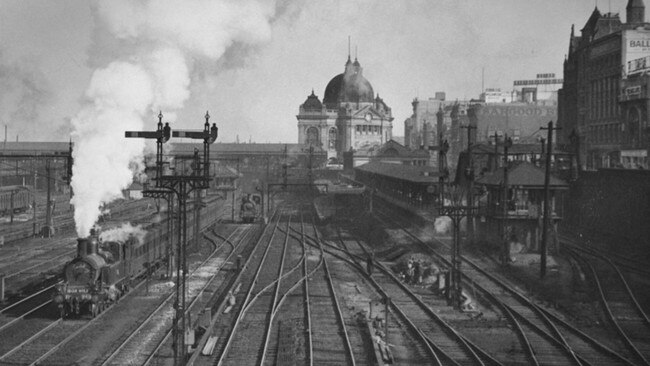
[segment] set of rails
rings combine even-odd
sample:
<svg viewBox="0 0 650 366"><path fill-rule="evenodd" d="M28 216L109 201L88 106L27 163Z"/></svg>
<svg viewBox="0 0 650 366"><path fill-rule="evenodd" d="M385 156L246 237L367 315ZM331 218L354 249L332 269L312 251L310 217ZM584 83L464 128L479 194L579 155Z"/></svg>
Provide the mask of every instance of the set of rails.
<svg viewBox="0 0 650 366"><path fill-rule="evenodd" d="M486 301L497 306L509 320L518 337L527 360L523 361L532 364L552 364L627 365L634 364L628 354L622 352L623 347L617 339L597 339L578 329L565 320L563 316L555 311L538 306L524 294L506 281L493 273L498 272L494 264L478 263L464 256L462 260L464 281L470 287L478 289ZM380 218L388 225L400 228L420 247L439 261L442 266L450 267L451 247L443 242L434 238L436 246L422 239L388 216L380 214Z"/></svg>
<svg viewBox="0 0 650 366"><path fill-rule="evenodd" d="M217 339L212 356L194 354L189 363L195 365L263 364L268 365L288 363L318 364L326 361L342 365L355 365L355 357L351 349L348 333L329 271L325 269L326 263L322 251L314 248L308 249L301 235L289 235L291 231L304 232L304 222L296 220L296 210L279 208L257 243L253 253L248 257L236 281L240 290L235 296L236 302L228 313L218 313L219 320L210 331Z"/></svg>
<svg viewBox="0 0 650 366"><path fill-rule="evenodd" d="M395 338L396 343L398 339L409 340L404 344L400 345L401 350L393 353L396 364L449 365L499 365L500 363L457 332L441 318L413 292L391 273L391 270L379 263L375 264L376 271L368 276L364 262L369 253L363 244L355 239L343 239L340 235L336 243L325 243L327 254L347 263L354 270L360 280L364 279L369 281L375 289L376 295L382 298L390 298L390 312L388 316L388 321L391 326L389 332L394 335L389 339ZM319 241L317 237L307 238L313 243ZM361 253L350 248L352 245L361 249Z"/></svg>
<svg viewBox="0 0 650 366"><path fill-rule="evenodd" d="M175 293L170 293L142 322L115 350L108 355L101 365L115 365L134 364L143 365L156 364L158 358L170 358L172 346L172 324L174 309ZM225 244L232 241L242 243L251 233L251 226L242 226L237 228L224 240L219 243L209 235L204 235L205 239L211 242L215 249L188 277L188 305L186 311L186 318L192 320L191 314L198 314L200 309L203 309L210 299L210 294L216 292L223 284L229 275L224 269L233 259L240 247Z"/></svg>
<svg viewBox="0 0 650 366"><path fill-rule="evenodd" d="M583 271L592 280L603 312L610 325L618 335L631 355L630 358L641 364L649 364L650 356L650 321L648 316L635 295L626 277L625 273L630 267L621 268L610 258L597 251L567 243L562 248L580 265Z"/></svg>
<svg viewBox="0 0 650 366"><path fill-rule="evenodd" d="M19 364L66 364L76 357L86 357L75 353L83 353L94 347L108 347L94 340L106 337L105 332L116 327L127 314L138 319L141 324L133 331L118 333L127 338L120 341L107 341L108 344L121 344L114 350L93 360L93 364L130 364L141 359L143 353L146 360L143 364L149 363L159 349L149 345L168 338L169 327L157 317L166 311L165 306L170 307L169 300L173 295L173 287L165 286L166 280L152 281L141 277L138 283L116 304L94 318L83 316L73 319L56 319L49 300L44 298L51 295L44 291L33 297L40 298L41 304L29 305L28 301L35 302L32 298L23 300L21 307L26 308L26 314L18 315L0 327L0 363ZM209 286L213 281L206 276L205 265L217 271L227 262L224 255L216 258L216 254L223 245L216 246L211 256L195 268L190 276L190 295L195 295L192 304L197 304L207 298L201 294L211 290ZM149 286L154 287L157 285L163 288L163 298L153 290L149 294ZM205 282L202 287L194 282ZM188 312L196 309L188 306ZM141 312L134 316L133 310ZM132 348L137 343L137 352ZM238 229L246 232L247 227ZM11 308L16 308L20 304L16 304ZM28 319L24 316L31 314Z"/></svg>
<svg viewBox="0 0 650 366"><path fill-rule="evenodd" d="M46 287L33 294L12 303L0 310L0 364L47 364L54 362L70 363L76 354L83 354L84 350L77 344L90 344L89 349L95 347L93 340L105 338L108 331L120 323L120 313L128 314L133 308L124 305L140 297L145 281L140 278L141 282L130 292L107 311L91 320L85 315L71 319L57 319L59 316L51 302L53 290L58 283ZM50 259L31 265L19 260L23 255L15 252L14 262L20 262L17 269L9 274L15 273L15 278L23 278L26 274L36 271L42 272L45 265L53 259L52 252L47 250L53 247L65 251L72 239L63 237L48 240L47 244L35 246L36 253L41 252ZM142 214L149 212L149 208L145 209L132 207L131 214L134 220L148 222L148 216ZM52 266L57 268L73 256L74 250L70 250L62 255L57 255L53 257L61 262ZM209 220L204 221L202 227L206 227ZM153 285L158 284L165 281L153 281ZM75 352L68 352L73 348Z"/></svg>

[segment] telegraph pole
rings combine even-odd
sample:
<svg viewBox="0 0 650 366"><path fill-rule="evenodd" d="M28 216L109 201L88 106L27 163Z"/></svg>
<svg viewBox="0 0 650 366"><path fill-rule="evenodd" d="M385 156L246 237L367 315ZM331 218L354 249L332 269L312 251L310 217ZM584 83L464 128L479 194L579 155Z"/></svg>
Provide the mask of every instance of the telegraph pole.
<svg viewBox="0 0 650 366"><path fill-rule="evenodd" d="M52 224L52 217L51 194L51 176L52 178L50 159L46 159L46 177L47 189L46 218L45 227L43 231L43 236L47 238L51 237L53 231Z"/></svg>
<svg viewBox="0 0 650 366"><path fill-rule="evenodd" d="M477 127L468 124L467 126L461 126L461 128L467 129L467 142L468 164L466 175L468 183L467 198L467 207L473 207L473 186L474 174L472 154L471 131L477 129ZM472 209L467 210L467 237L468 241L473 240L474 230L474 223Z"/></svg>
<svg viewBox="0 0 650 366"><path fill-rule="evenodd" d="M491 172L496 171L497 168L498 170L498 155L499 155L498 151L498 147L499 137L496 131L495 131L494 135L489 137L493 137L495 142L494 147L494 158L492 161L494 165L494 166L491 167Z"/></svg>
<svg viewBox="0 0 650 366"><path fill-rule="evenodd" d="M502 220L503 224L502 226L503 242L504 240L503 246L504 250L503 257L503 264L507 265L510 259L509 241L508 234L507 220L508 216L508 193L509 189L508 184L508 149L512 144L512 139L507 136L507 134L504 134L504 154L503 185L502 208Z"/></svg>
<svg viewBox="0 0 650 366"><path fill-rule="evenodd" d="M547 245L548 233L547 235L549 220L549 195L550 175L552 144L553 130L558 130L561 128L553 128L553 121L549 121L547 128L540 128L543 130L547 130L547 142L545 168L544 199L542 229L542 241L540 251L541 258L540 263L540 278L544 278L546 274L547 258Z"/></svg>
<svg viewBox="0 0 650 366"><path fill-rule="evenodd" d="M283 181L284 187L286 190L288 177L287 175L288 171L287 172L288 167L287 160L287 145L285 144L284 148L283 159L284 161L282 166L283 168Z"/></svg>

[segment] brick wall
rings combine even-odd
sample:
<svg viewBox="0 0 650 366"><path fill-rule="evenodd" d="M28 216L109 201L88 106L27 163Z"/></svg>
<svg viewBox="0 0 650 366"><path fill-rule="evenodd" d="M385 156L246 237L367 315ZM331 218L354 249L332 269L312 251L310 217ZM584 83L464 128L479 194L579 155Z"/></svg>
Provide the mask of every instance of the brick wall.
<svg viewBox="0 0 650 366"><path fill-rule="evenodd" d="M570 192L567 196L565 218L561 223L561 229L608 241L613 246L623 245L635 250L650 245L650 171L644 170L602 169L595 172L582 172L580 178L571 185Z"/></svg>

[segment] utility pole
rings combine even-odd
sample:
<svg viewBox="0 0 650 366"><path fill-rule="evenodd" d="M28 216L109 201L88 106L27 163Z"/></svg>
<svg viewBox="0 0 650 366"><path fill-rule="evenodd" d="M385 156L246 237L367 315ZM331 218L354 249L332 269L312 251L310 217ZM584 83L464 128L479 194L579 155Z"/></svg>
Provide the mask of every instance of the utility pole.
<svg viewBox="0 0 650 366"><path fill-rule="evenodd" d="M51 237L52 231L52 218L51 195L51 176L52 178L50 161L48 158L46 161L46 178L47 190L46 215L45 226L43 230L43 236L47 238Z"/></svg>
<svg viewBox="0 0 650 366"><path fill-rule="evenodd" d="M162 192L161 195L167 199L168 205L167 219L168 221L168 234L167 238L168 242L167 247L168 256L167 271L167 278L171 279L173 275L174 261L174 255L175 255L173 246L174 230L174 195L172 191L168 192Z"/></svg>
<svg viewBox="0 0 650 366"><path fill-rule="evenodd" d="M499 157L498 149L499 137L496 131L495 131L494 135L489 137L494 137L494 157L492 161L493 165L491 168L492 173L498 169L498 155Z"/></svg>
<svg viewBox="0 0 650 366"><path fill-rule="evenodd" d="M550 175L552 144L553 130L558 130L561 128L553 128L553 121L548 121L548 127L540 129L548 131L547 138L547 146L546 151L544 193L543 211L542 232L542 241L540 251L541 251L540 268L540 278L544 278L546 274L547 258L547 245L548 233L547 235L549 220L549 195Z"/></svg>
<svg viewBox="0 0 650 366"><path fill-rule="evenodd" d="M233 185L232 195L231 214L231 220L234 224L235 220L235 200L237 189L237 187ZM237 161L236 170L238 177L240 173L240 160L241 159L237 158Z"/></svg>
<svg viewBox="0 0 650 366"><path fill-rule="evenodd" d="M194 190L194 224L195 222L194 229L194 246L197 251L199 248L200 220L200 211L203 205L201 194L201 190Z"/></svg>
<svg viewBox="0 0 650 366"><path fill-rule="evenodd" d="M283 170L283 181L284 189L286 189L287 185L288 176L287 175L288 164L287 163L287 146L286 143L284 147L283 160L283 166L282 164Z"/></svg>
<svg viewBox="0 0 650 366"><path fill-rule="evenodd" d="M468 164L466 175L468 184L467 195L467 206L472 209L473 205L473 186L474 174L472 154L472 145L471 140L472 130L476 130L478 128L469 124L466 126L461 126L461 128L467 129L467 142ZM467 237L468 241L472 241L474 233L474 226L473 213L470 208L467 212Z"/></svg>
<svg viewBox="0 0 650 366"><path fill-rule="evenodd" d="M507 136L507 134L504 134L504 155L503 184L502 207L502 219L503 249L503 264L507 265L510 259L510 253L508 231L507 221L508 215L508 195L509 191L508 182L508 149L512 144L512 139Z"/></svg>
<svg viewBox="0 0 650 366"><path fill-rule="evenodd" d="M439 207L444 206L444 181L448 175L448 171L446 155L449 149L449 145L447 140L443 140L443 136L441 132L438 139L439 143L438 160L438 168L440 174L438 182L439 186L438 198L439 202Z"/></svg>

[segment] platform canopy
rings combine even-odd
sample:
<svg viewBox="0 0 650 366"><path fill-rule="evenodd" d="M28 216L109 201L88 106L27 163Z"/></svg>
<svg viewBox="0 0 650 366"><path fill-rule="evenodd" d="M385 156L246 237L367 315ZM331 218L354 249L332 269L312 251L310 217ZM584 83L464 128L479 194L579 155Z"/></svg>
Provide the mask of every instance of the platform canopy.
<svg viewBox="0 0 650 366"><path fill-rule="evenodd" d="M524 188L534 189L538 188L542 189L544 186L545 174L544 170L528 162L522 161L514 162L508 169L508 185L512 187L516 186ZM495 171L477 179L476 183L481 185L490 186L500 186L503 184L504 172L502 167ZM550 189L568 189L570 185L566 182L551 175L549 185Z"/></svg>

